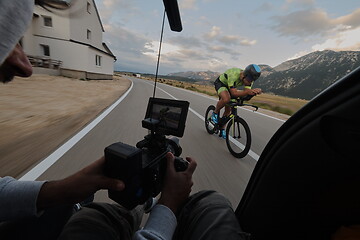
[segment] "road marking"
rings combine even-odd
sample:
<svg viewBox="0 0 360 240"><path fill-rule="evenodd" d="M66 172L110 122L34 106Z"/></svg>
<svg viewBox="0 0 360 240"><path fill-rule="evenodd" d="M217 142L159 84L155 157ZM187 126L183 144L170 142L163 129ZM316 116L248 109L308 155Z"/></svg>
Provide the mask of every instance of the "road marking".
<svg viewBox="0 0 360 240"><path fill-rule="evenodd" d="M19 179L25 181L31 181L35 180L56 162L69 150L89 132L100 122L124 99L133 88L133 82L129 89L112 105L108 108L95 119L74 136L65 143L37 165L23 176Z"/></svg>
<svg viewBox="0 0 360 240"><path fill-rule="evenodd" d="M161 83L160 84L177 89L182 89L180 90L186 91L195 95L201 96L207 98L216 102L219 101L216 98L203 94L186 89L180 88L165 84ZM255 111L241 107L241 109L252 112L255 114L258 114L276 120L283 122L286 122L286 120L281 119L271 116L270 116L266 114ZM148 83L150 82L146 80L142 80L152 86L155 84ZM141 80L143 79L139 79L137 80ZM158 82L157 84L159 84Z"/></svg>
<svg viewBox="0 0 360 240"><path fill-rule="evenodd" d="M248 154L250 156L256 161L258 161L259 157L259 155L254 152L251 149ZM191 108L189 106L189 110L193 113L204 122L205 120L205 118L201 115ZM245 148L245 146L240 143L239 143L233 139L230 139L234 144L243 149ZM163 92L168 95L172 98L176 100L178 100L178 99L174 97L174 96L162 89L157 86L157 88ZM242 145L242 147L240 146Z"/></svg>

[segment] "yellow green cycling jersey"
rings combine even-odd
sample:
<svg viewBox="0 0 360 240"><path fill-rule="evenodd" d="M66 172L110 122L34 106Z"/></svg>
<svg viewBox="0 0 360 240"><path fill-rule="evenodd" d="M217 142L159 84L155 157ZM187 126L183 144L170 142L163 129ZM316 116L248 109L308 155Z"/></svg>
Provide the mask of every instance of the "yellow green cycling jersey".
<svg viewBox="0 0 360 240"><path fill-rule="evenodd" d="M245 88L251 89L252 87L252 82L250 86L244 86L244 84L242 80L240 79L240 75L243 70L238 68L232 68L227 70L224 73L219 76L219 80L226 86L230 89L231 88L238 88L242 86Z"/></svg>

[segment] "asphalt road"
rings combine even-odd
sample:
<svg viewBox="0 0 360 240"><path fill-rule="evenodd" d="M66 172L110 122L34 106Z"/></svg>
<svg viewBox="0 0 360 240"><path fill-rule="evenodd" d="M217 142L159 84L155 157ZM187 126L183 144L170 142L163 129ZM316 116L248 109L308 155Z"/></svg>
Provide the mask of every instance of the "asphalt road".
<svg viewBox="0 0 360 240"><path fill-rule="evenodd" d="M242 159L234 158L227 149L225 141L214 135L209 135L206 131L204 125L204 115L207 107L211 104L216 104L216 99L204 95L158 83L155 97L190 101L190 106L184 136L179 140L183 150L182 157L190 156L196 159L198 166L193 177L194 183L193 192L205 189L212 189L223 193L231 202L236 209L260 154L271 137L284 121L243 109L238 113L246 120L250 127L253 139L250 154ZM123 142L133 146L147 134L147 130L141 127L141 122L144 118L149 97L153 96L153 82L132 78L133 85L130 91L116 107L89 132L85 133L76 140L72 147L64 152L47 170L35 178L52 180L63 178L75 172L103 155L104 148L115 142ZM109 202L106 191L100 191L96 196L96 200Z"/></svg>

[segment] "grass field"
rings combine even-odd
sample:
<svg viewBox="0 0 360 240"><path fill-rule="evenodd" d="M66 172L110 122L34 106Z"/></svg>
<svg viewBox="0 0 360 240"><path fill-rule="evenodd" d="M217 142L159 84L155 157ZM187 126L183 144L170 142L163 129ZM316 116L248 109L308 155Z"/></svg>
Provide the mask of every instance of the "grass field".
<svg viewBox="0 0 360 240"><path fill-rule="evenodd" d="M284 114L292 115L308 102L307 100L298 99L280 96L269 94L264 93L264 94L259 95L249 101L249 103L256 105L261 108L270 110ZM208 86L177 81L175 80L161 79L156 80L160 83L167 84L172 86L186 89L198 92L212 96L217 96L213 85ZM150 78L142 78L152 81L155 79Z"/></svg>

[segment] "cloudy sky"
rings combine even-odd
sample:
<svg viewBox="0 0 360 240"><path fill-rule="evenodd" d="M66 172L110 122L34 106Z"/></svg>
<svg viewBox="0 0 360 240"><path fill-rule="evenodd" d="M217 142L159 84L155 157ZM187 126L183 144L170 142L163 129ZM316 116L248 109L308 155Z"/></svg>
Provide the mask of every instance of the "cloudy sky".
<svg viewBox="0 0 360 240"><path fill-rule="evenodd" d="M181 32L172 32L166 18L159 72L161 74L185 71L223 71L231 67L246 67L249 63L266 64L274 67L283 62L306 54L314 51L327 49L338 50L360 50L360 0L274 0L270 1L254 0L178 0L183 29ZM103 39L118 58L114 69L146 73L155 73L160 38L162 18L164 9L163 0L95 0L105 31Z"/></svg>

